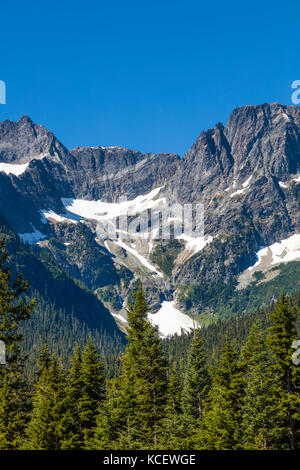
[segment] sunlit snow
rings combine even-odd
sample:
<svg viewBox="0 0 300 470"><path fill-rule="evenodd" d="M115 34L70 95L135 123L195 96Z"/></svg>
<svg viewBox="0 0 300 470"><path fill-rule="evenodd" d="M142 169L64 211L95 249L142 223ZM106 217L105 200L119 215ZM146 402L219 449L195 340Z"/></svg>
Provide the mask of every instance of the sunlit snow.
<svg viewBox="0 0 300 470"><path fill-rule="evenodd" d="M135 249L130 247L120 240L119 239L116 243L122 248L124 249L135 256L141 263L142 264L149 270L156 273L158 276L163 277L163 274L156 269L155 266L151 265L146 258L139 254Z"/></svg>
<svg viewBox="0 0 300 470"><path fill-rule="evenodd" d="M68 214L68 213L63 216L58 214L51 210L42 210L41 212L40 210L42 222L47 225L49 219L52 219L57 221L58 222L65 222L76 223L81 218L77 216L72 214Z"/></svg>
<svg viewBox="0 0 300 470"><path fill-rule="evenodd" d="M21 164L16 164L0 163L0 171L2 171L6 173L7 175L9 174L13 174L16 176L18 176L25 172L26 168L28 167L29 163Z"/></svg>
<svg viewBox="0 0 300 470"><path fill-rule="evenodd" d="M165 203L165 198L159 198L155 199L161 189L160 187L153 190L148 194L139 196L132 200L124 200L120 199L118 203L107 203L109 202L83 200L77 199L70 199L62 198L62 202L67 210L72 213L87 219L91 219L100 221L113 219L121 215L127 214L129 216L138 214L148 209L152 209L162 203Z"/></svg>
<svg viewBox="0 0 300 470"><path fill-rule="evenodd" d="M199 326L195 320L191 318L187 315L179 311L174 305L174 301L164 301L161 306L160 310L158 312L153 314L149 313L148 318L152 325L157 326L161 335L165 337L170 336L177 334L180 335L183 333L187 333L191 331Z"/></svg>
<svg viewBox="0 0 300 470"><path fill-rule="evenodd" d="M180 240L182 240L186 242L185 247L185 249L193 251L196 253L200 251L213 240L213 237L211 236L206 237L206 236L194 238L185 234L182 234L176 237L176 238Z"/></svg>
<svg viewBox="0 0 300 470"><path fill-rule="evenodd" d="M295 234L290 237L279 242L266 247L261 248L256 254L258 259L256 263L251 267L247 270L251 270L258 267L263 261L265 257L270 257L270 265L273 265L281 263L286 263L291 261L300 260L300 234Z"/></svg>

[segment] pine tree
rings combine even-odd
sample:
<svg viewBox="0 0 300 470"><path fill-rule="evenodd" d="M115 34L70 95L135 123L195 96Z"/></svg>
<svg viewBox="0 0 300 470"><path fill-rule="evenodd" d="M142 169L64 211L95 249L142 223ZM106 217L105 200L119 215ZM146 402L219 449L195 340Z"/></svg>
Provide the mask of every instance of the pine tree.
<svg viewBox="0 0 300 470"><path fill-rule="evenodd" d="M287 298L282 294L280 300L272 312L271 315L272 326L269 328L267 341L272 356L274 360L272 368L275 390L274 394L273 409L276 416L276 420L274 428L274 438L276 442L277 448L287 449L288 448L293 450L299 447L300 435L299 436L300 418L299 375L299 368L293 363L292 358L293 351L292 344L296 338L295 323L295 309L289 307Z"/></svg>
<svg viewBox="0 0 300 470"><path fill-rule="evenodd" d="M122 373L120 379L120 391L118 400L119 416L121 417L118 444L121 449L138 449L142 448L149 449L157 448L159 444L159 435L161 431L161 421L163 417L166 397L167 381L167 373L166 360L163 352L162 343L156 328L152 327L147 319L148 308L141 284L136 294L135 304L128 313L128 336L129 344L122 358Z"/></svg>
<svg viewBox="0 0 300 470"><path fill-rule="evenodd" d="M35 387L35 392L33 398L33 407L29 424L27 430L27 441L26 448L37 450L61 450L77 448L79 440L74 423L74 411L66 394L67 385L65 372L59 364L54 356L50 357L46 348L44 346L41 359L42 369Z"/></svg>
<svg viewBox="0 0 300 470"><path fill-rule="evenodd" d="M225 344L217 367L212 368L213 384L208 409L204 411L204 416L197 437L195 447L199 449L233 450L242 448L241 435L241 417L243 390L244 385L243 374L243 368L239 362L238 353L235 347L226 339Z"/></svg>
<svg viewBox="0 0 300 470"><path fill-rule="evenodd" d="M210 379L206 363L206 358L205 358L200 329L195 329L194 336L190 348L189 347L188 359L185 376L182 400L182 406L186 419L191 422L197 419L201 419L203 416L204 405L207 398L210 385Z"/></svg>
<svg viewBox="0 0 300 470"><path fill-rule="evenodd" d="M84 437L83 429L83 425L81 417L81 407L82 393L84 385L82 381L82 358L80 346L76 343L73 356L70 370L68 376L68 382L66 390L67 395L69 400L70 406L74 411L73 417L74 421L74 432L77 436L77 449L83 447Z"/></svg>
<svg viewBox="0 0 300 470"><path fill-rule="evenodd" d="M186 429L183 417L181 402L182 402L181 393L181 388L178 379L177 374L174 370L169 379L166 402L165 412L165 416L162 422L162 439L160 448L167 449L176 450L185 448L185 443Z"/></svg>
<svg viewBox="0 0 300 470"><path fill-rule="evenodd" d="M96 424L96 418L97 410L105 398L105 380L104 365L90 336L90 338L83 352L80 368L80 372L77 379L77 386L81 386L80 396L78 401L78 405L80 417L81 429L82 429L85 441L88 442L91 437ZM73 373L75 374L74 364L73 366ZM80 367L78 363L76 367Z"/></svg>
<svg viewBox="0 0 300 470"><path fill-rule="evenodd" d="M21 275L17 276L15 281L12 280L12 275L9 269L5 267L7 260L7 253L4 248L4 241L0 241L0 340L3 341L6 347L6 365L0 365L0 395L3 400L0 409L0 449L16 449L20 447L26 422L28 410L28 401L29 397L27 385L24 379L24 359L21 354L20 347L22 336L19 332L19 327L22 322L29 318L34 306L34 301L28 302L25 300L24 295L29 286L28 282L23 282Z"/></svg>
<svg viewBox="0 0 300 470"><path fill-rule="evenodd" d="M118 448L118 440L120 428L120 424L124 418L121 414L120 399L120 379L116 378L107 382L106 398L98 409L98 411L94 433L87 443L87 448L97 450L112 450Z"/></svg>
<svg viewBox="0 0 300 470"><path fill-rule="evenodd" d="M271 363L271 359L267 349L265 335L259 324L255 323L251 328L248 339L242 350L242 358L244 362L245 370L245 393L243 398L242 415L243 439L243 447L246 449L255 449L259 450L272 448L272 431L274 423L274 413L273 409L274 387L272 382Z"/></svg>

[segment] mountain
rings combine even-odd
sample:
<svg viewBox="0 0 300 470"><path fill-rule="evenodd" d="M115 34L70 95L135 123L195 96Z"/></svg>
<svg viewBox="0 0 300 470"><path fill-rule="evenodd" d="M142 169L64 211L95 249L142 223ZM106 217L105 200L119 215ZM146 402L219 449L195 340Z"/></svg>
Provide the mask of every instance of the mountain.
<svg viewBox="0 0 300 470"><path fill-rule="evenodd" d="M169 153L146 154L120 147L79 147L69 150L49 131L25 117L16 122L4 121L0 126L0 215L4 222L24 244L32 246L34 257L46 257L80 289L86 289L104 311L112 313L122 330L126 330L126 305L131 301L138 279L142 280L151 309L150 320L158 325L163 335L192 329L196 321L202 324L243 311L253 310L264 302L269 303L279 285L289 293L299 288L300 234L300 108L274 103L238 108L233 111L225 127L220 122L212 129L203 132L183 158ZM201 204L204 209L204 233L182 232L183 218L180 207L193 206L191 229L195 228L195 207ZM172 239L165 237L162 222L171 224ZM96 326L108 323L107 316L102 313ZM29 277L32 272L28 267L33 261L24 261L24 270ZM129 226L124 225L124 213L128 216ZM35 265L34 271L42 274L43 269Z"/></svg>

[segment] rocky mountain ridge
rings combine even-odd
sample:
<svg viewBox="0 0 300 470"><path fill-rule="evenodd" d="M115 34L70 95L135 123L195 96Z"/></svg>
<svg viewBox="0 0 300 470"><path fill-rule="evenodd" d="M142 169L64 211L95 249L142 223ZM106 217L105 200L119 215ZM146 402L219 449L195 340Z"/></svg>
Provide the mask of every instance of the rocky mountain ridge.
<svg viewBox="0 0 300 470"><path fill-rule="evenodd" d="M27 116L15 123L4 121L0 127L0 216L19 234L36 234L31 239L43 250L48 250L62 268L87 285L105 304L115 316L129 300L138 278L142 279L153 312L159 309L162 302L175 300L183 311L195 314L215 310L214 296L228 292L231 298L241 273L255 264L259 250L300 232L300 109L295 106L286 106L275 103L239 108L233 111L225 127L219 123L212 129L203 132L182 159L176 154L146 154L119 147L79 147L69 150L42 126L34 124ZM149 238L148 232L121 242L97 235L98 219L112 221L106 213L115 209L120 197L137 202L136 211L131 211L131 219L137 219L141 206L147 211L159 204L181 204L202 203L204 207L205 235L194 241L183 236L174 241ZM13 165L29 164L22 174L14 174ZM101 201L98 212L90 208L89 201ZM203 294L211 288L211 299Z"/></svg>

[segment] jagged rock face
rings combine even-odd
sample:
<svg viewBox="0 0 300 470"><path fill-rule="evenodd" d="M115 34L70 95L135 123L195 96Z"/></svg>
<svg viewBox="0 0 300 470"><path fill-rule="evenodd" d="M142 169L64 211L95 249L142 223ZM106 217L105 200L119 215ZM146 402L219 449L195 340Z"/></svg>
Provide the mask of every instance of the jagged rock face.
<svg viewBox="0 0 300 470"><path fill-rule="evenodd" d="M24 116L19 121L15 122L7 120L0 124L0 162L11 163L26 163L34 159L39 159L45 156L51 156L55 158L62 158L67 152L66 148L57 140L53 134L40 125L35 124L28 116Z"/></svg>
<svg viewBox="0 0 300 470"><path fill-rule="evenodd" d="M126 149L119 147L99 147L95 148L81 147L70 150L76 161L76 167L73 172L72 177L72 183L74 190L78 197L107 201L111 202L118 201L119 196L125 196L129 199L134 199L137 195L148 193L153 189L164 185L169 178L174 175L179 161L179 155L165 153L155 154L143 154L139 152Z"/></svg>
<svg viewBox="0 0 300 470"><path fill-rule="evenodd" d="M276 103L271 105L267 104L259 106L247 106L234 110L229 119L225 129L225 135L230 145L232 154L234 157L236 167L240 173L246 173L249 171L256 171L267 176L271 175L281 179L289 173L296 173L300 167L300 109L295 106L284 106Z"/></svg>
<svg viewBox="0 0 300 470"><path fill-rule="evenodd" d="M236 220L246 213L248 218L259 221L263 227L265 242L273 242L275 235L280 236L298 227L300 223L299 211L295 210L295 200L287 197L280 186L279 182L289 181L300 170L300 109L294 106L285 106L278 104L267 104L259 106L246 106L233 111L225 128L221 124L217 124L214 129L203 132L181 161L176 173L169 183L168 192L170 198L172 193L182 203L201 201L205 207L206 232L214 234L233 230ZM281 221L277 221L275 226L271 220L276 212ZM251 188L243 189L249 179L248 184Z"/></svg>
<svg viewBox="0 0 300 470"><path fill-rule="evenodd" d="M284 180L291 174L296 174L300 167L300 109L295 106L285 106L278 104L266 104L259 106L246 106L233 111L225 128L221 124L217 124L214 129L202 133L181 161L178 170L170 183L171 192L175 192L181 201L188 202L199 200L203 196L214 194L218 190L223 190L235 181L237 185L243 183L247 177L254 175L269 178L273 177Z"/></svg>
<svg viewBox="0 0 300 470"><path fill-rule="evenodd" d="M108 284L117 286L118 293L124 297L138 276L142 278L151 306L157 309L162 299L170 299L180 286L196 283L206 285L230 281L255 261L255 254L262 245L267 246L300 230L299 185L295 180L300 170L300 108L275 103L239 108L233 111L225 127L219 123L213 129L203 132L182 159L173 153L146 154L119 147L78 147L69 151L48 131L25 117L16 123L6 121L0 125L0 162L20 164L30 162L25 172L19 176L0 174L0 214L17 233L30 232L33 226L49 237L58 240L61 245L44 243L54 254L57 262L93 290ZM60 214L65 213L61 198L71 198L117 202L121 196L130 200L161 186L161 193L168 201L184 203L203 202L205 211L205 232L215 240L194 256L183 257L184 263L176 262L170 279L155 278L130 255L116 245L111 253L94 241L95 232L92 224L83 228L75 225L43 224L39 210L50 209ZM123 267L136 274L124 288L119 271ZM149 259L149 253L139 252ZM65 247L70 238L72 245ZM97 263L104 267L98 270Z"/></svg>

